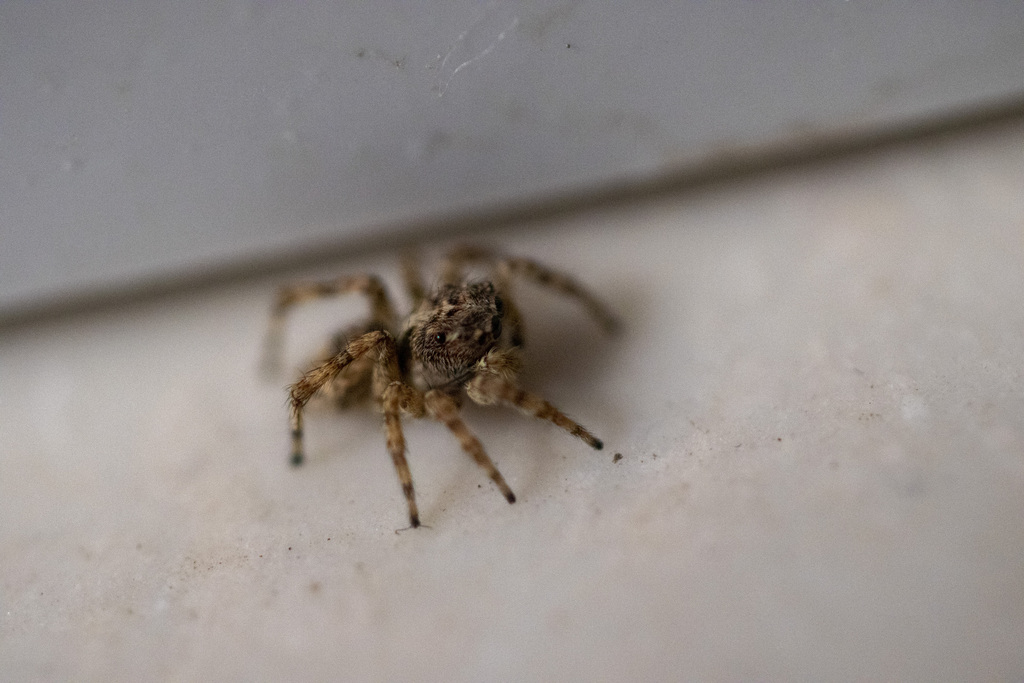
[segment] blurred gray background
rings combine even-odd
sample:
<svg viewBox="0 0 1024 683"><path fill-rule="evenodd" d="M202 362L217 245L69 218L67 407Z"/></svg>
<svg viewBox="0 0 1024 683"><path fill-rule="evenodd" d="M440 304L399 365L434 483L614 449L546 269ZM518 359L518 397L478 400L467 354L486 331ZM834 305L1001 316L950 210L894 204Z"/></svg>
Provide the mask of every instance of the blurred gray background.
<svg viewBox="0 0 1024 683"><path fill-rule="evenodd" d="M1024 94L1024 4L1017 2L752 2L717 4L665 2L637 5L599 0L465 0L383 3L220 1L66 3L51 1L0 3L0 318L218 274L257 270L399 235L408 236L486 211L519 210L532 203L588 197L722 164L754 162L781 151L835 144L1019 100Z"/></svg>

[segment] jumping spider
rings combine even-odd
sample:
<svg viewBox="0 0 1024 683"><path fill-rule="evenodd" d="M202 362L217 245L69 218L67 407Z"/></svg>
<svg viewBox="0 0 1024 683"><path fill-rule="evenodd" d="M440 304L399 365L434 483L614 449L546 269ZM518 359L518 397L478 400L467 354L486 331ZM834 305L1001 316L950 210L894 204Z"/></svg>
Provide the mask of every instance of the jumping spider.
<svg viewBox="0 0 1024 683"><path fill-rule="evenodd" d="M267 359L273 367L279 356L285 314L298 303L357 291L369 299L372 313L367 321L336 335L326 358L290 386L291 463L297 466L303 462L303 409L315 394L325 394L343 407L369 402L384 414L387 446L406 497L411 527L420 525L401 422L402 413L418 418L429 416L446 425L464 449L487 473L510 504L516 497L477 439L459 416L463 393L480 405L503 403L558 426L598 450L604 446L600 440L541 397L523 389L516 383L523 340L520 310L512 299L511 280L519 276L574 298L588 310L606 331L613 331L617 323L607 309L574 280L530 260L504 257L481 247L461 247L451 252L444 261L439 286L429 295L422 284L416 263L409 257L403 261L403 277L413 305L412 313L400 326L381 280L371 275L343 277L330 281L289 286L280 289L271 317ZM472 282L465 277L470 266L485 267L489 280Z"/></svg>

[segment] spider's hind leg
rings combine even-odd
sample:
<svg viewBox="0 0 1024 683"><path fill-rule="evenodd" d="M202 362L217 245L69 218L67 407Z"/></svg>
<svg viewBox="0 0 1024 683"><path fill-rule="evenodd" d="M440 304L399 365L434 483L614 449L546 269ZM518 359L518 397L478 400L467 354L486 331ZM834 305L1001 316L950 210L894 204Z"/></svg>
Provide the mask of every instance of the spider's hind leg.
<svg viewBox="0 0 1024 683"><path fill-rule="evenodd" d="M575 300L596 320L606 333L615 333L620 325L616 316L595 296L582 285L570 276L553 270L533 260L521 258L507 258L499 260L497 267L498 272L512 274L531 280L539 285L549 288Z"/></svg>
<svg viewBox="0 0 1024 683"><path fill-rule="evenodd" d="M411 303L411 309L415 310L426 297L427 295L426 289L423 283L422 275L420 270L418 253L411 250L407 250L402 254L401 263L401 271L403 282Z"/></svg>
<svg viewBox="0 0 1024 683"><path fill-rule="evenodd" d="M509 292L512 277L516 276L530 280L541 286L552 289L579 302L596 320L607 333L614 333L619 327L619 321L606 305L573 278L566 274L554 270L534 260L523 258L508 257L486 248L475 246L465 245L452 250L448 255L443 270L443 278L445 282L457 282L463 275L464 269L470 264L476 263L488 266L492 269L495 283L502 292Z"/></svg>
<svg viewBox="0 0 1024 683"><path fill-rule="evenodd" d="M286 315L296 305L322 298L353 292L359 292L368 298L371 310L370 321L366 329L393 329L396 321L394 310L383 284L376 276L368 275L341 277L330 281L294 284L282 287L279 291L272 310L266 340L262 365L264 373L268 376L275 376L280 367L282 351L282 340Z"/></svg>

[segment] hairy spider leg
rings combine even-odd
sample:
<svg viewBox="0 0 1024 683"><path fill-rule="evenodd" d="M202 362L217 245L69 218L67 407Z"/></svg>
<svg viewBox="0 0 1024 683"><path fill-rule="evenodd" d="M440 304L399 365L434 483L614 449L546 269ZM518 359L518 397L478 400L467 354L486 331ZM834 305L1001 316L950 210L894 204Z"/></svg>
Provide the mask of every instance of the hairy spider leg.
<svg viewBox="0 0 1024 683"><path fill-rule="evenodd" d="M383 284L375 275L359 275L342 277L327 281L303 283L282 287L279 291L272 310L264 353L263 368L266 375L273 376L279 371L282 353L284 321L289 310L296 305L318 299L353 292L361 293L369 299L371 317L367 327L378 327L392 330L396 322L394 310Z"/></svg>
<svg viewBox="0 0 1024 683"><path fill-rule="evenodd" d="M319 391L317 395L331 401L337 409L344 410L365 402L373 396L373 380L375 360L371 355L366 355L355 360ZM349 342L369 332L382 329L380 323L366 321L360 324L350 326L334 334L329 344L323 347L317 357L321 362L336 355L345 349Z"/></svg>
<svg viewBox="0 0 1024 683"><path fill-rule="evenodd" d="M465 452L470 455L479 466L484 469L506 499L510 504L516 502L516 497L491 459L487 454L481 442L469 429L459 414L459 408L455 401L447 394L438 390L431 390L425 394L425 402L426 408L430 415L446 426L457 439Z"/></svg>
<svg viewBox="0 0 1024 683"><path fill-rule="evenodd" d="M524 390L509 378L486 367L490 363L496 362L504 354L494 351L483 363L484 367L466 386L467 394L473 401L481 405L490 405L500 402L514 407L526 414L550 422L566 431L573 436L579 438L596 450L603 449L603 442L578 423L571 419L549 402L538 395Z"/></svg>
<svg viewBox="0 0 1024 683"><path fill-rule="evenodd" d="M421 394L413 388L401 381L391 381L384 392L383 405L384 411L387 448L394 464L407 503L410 522L412 528L420 527L420 523L411 473L405 453L406 447L400 416L403 410L417 416L424 415L423 400Z"/></svg>
<svg viewBox="0 0 1024 683"><path fill-rule="evenodd" d="M402 254L401 261L401 274L405 288L410 298L411 304L411 310L416 310L422 301L426 298L427 294L423 281L419 265L419 258L417 253L413 251L406 251Z"/></svg>
<svg viewBox="0 0 1024 683"><path fill-rule="evenodd" d="M382 403L387 439L387 446L407 501L411 526L417 528L420 524L411 474L405 454L405 441L401 426L400 414L403 410L417 416L423 416L422 401L415 390L402 382L398 365L397 346L391 334L386 331L374 330L351 341L344 350L308 372L291 387L291 428L292 448L291 463L298 466L304 461L302 410L311 398L325 386L329 384L350 364L369 353L376 352L374 369L379 383L386 384Z"/></svg>
<svg viewBox="0 0 1024 683"><path fill-rule="evenodd" d="M349 342L345 349L308 371L290 388L292 453L291 462L297 466L304 461L302 410L312 397L332 381L344 370L371 350L376 350L379 358L389 352L393 354L394 344L393 337L387 331L371 331ZM395 364L397 369L397 358Z"/></svg>

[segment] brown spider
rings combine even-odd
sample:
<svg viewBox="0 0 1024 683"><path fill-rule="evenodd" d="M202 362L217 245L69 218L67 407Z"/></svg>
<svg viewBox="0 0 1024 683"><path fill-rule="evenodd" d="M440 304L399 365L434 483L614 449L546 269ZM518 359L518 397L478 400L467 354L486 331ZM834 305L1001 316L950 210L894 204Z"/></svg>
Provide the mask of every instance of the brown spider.
<svg viewBox="0 0 1024 683"><path fill-rule="evenodd" d="M313 299L353 292L363 293L371 302L370 320L335 336L329 358L315 366L290 387L291 463L296 466L303 463L303 408L317 392L331 396L341 407L371 402L384 414L387 446L406 497L411 527L420 525L401 422L402 413L418 418L428 415L448 427L466 451L487 473L509 503L516 502L513 493L479 441L460 418L462 392L479 405L503 403L559 426L597 450L604 446L600 440L541 397L520 388L515 379L521 367L519 351L523 344L521 317L510 290L512 276L523 277L577 299L609 333L617 323L607 309L572 279L527 259L506 258L483 248L464 247L453 250L444 262L440 286L427 297L416 265L410 257L403 261L403 275L414 309L400 328L381 280L371 275L344 277L325 282L293 285L281 288L272 312L267 358L272 367L278 359L285 314L293 305ZM467 281L465 270L472 265L484 266L491 277L486 281Z"/></svg>

